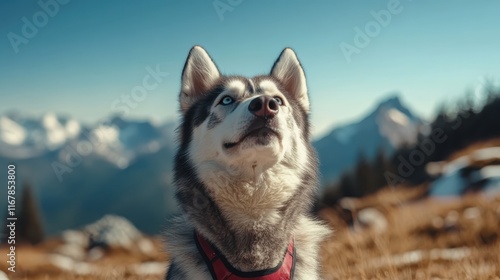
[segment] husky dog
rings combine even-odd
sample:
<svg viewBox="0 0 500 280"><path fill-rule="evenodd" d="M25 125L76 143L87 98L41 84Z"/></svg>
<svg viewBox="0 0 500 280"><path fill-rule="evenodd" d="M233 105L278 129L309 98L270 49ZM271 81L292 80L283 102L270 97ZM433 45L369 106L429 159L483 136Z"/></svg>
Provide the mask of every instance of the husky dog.
<svg viewBox="0 0 500 280"><path fill-rule="evenodd" d="M274 64L270 74L247 78L239 76L223 76L205 50L198 45L191 49L183 70L181 90L179 98L182 120L179 130L179 146L175 161L176 198L184 214L170 223L166 234L167 250L173 258L166 279L281 279L312 280L320 278L318 248L320 243L329 233L328 228L308 215L317 186L317 159L310 142L309 117L310 105L304 72L293 50L289 48L284 49ZM280 268L289 276L278 278L265 278ZM224 278L219 275L221 270L225 271Z"/></svg>

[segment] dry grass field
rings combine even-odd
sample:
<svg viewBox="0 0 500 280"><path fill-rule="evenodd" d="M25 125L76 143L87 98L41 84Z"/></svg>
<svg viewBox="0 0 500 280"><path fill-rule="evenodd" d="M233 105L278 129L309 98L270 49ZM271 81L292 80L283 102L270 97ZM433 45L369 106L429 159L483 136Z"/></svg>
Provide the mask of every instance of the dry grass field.
<svg viewBox="0 0 500 280"><path fill-rule="evenodd" d="M439 200L426 198L420 199L421 189L385 189L376 195L351 202L358 210L367 209L376 209L386 217L385 227L372 226L356 221L348 225L345 216L352 214L332 209L323 209L320 214L335 230L334 235L324 244L322 254L325 279L500 279L500 197L490 198L479 195L473 195L458 199ZM103 259L88 263L99 270L88 272L76 266L65 271L51 263L51 252L57 245L57 240L48 241L38 247L22 246L17 249L18 259L17 272L8 276L12 279L161 279L161 274L148 274L140 272L138 264L167 263L168 258L161 250L161 242L155 238L155 244L159 249L157 253L148 257L138 254L109 250ZM3 260L0 264L0 270L6 271L6 264ZM6 249L1 248L0 255L5 257Z"/></svg>
<svg viewBox="0 0 500 280"><path fill-rule="evenodd" d="M146 256L140 253L133 253L115 249L110 249L105 252L104 257L97 260L76 261L66 258L62 258L55 253L58 247L61 243L59 239L52 239L47 241L40 245L34 246L25 245L16 248L17 262L15 273L8 273L9 279L50 280L54 279L63 280L118 279L137 279L144 280L161 279L160 275L163 274L168 264L168 255L162 250L163 246L159 238L151 238L156 248L155 253ZM7 263L3 260L0 264L0 270L7 272ZM0 247L0 255L4 257L7 253L6 247Z"/></svg>
<svg viewBox="0 0 500 280"><path fill-rule="evenodd" d="M483 194L472 194L457 198L430 198L425 195L428 185L417 187L386 188L370 196L359 199L343 199L337 208L325 208L319 212L319 216L334 229L334 233L323 245L321 256L323 265L325 279L425 279L431 280L444 279L476 279L481 280L500 279L500 195L490 196ZM62 241L58 238L49 240L35 247L29 246L18 246L16 250L17 260L16 273L7 273L9 279L57 280L90 279L162 279L168 264L168 256L164 251L159 237L149 239L153 242L153 251L147 254L113 249L107 249L101 257L77 260L54 254ZM500 146L498 140L472 146L449 158L456 158L480 148L490 146ZM8 249L3 244L0 248L0 270L7 272L6 254Z"/></svg>
<svg viewBox="0 0 500 280"><path fill-rule="evenodd" d="M371 196L360 199L350 199L342 201L343 208L322 210L320 216L336 229L335 234L325 243L323 253L325 279L494 279L500 279L500 197L497 192L495 196L478 193L455 198L432 198L424 196L429 186L406 188L386 188ZM500 147L500 139L495 139L472 145L450 156L448 162L483 148ZM384 218L383 223L366 223L367 219L378 220L372 216L363 217L363 209L378 213ZM471 162L473 166L483 166L489 164L498 164L498 162Z"/></svg>
<svg viewBox="0 0 500 280"><path fill-rule="evenodd" d="M364 201L359 201L360 207L374 207L387 217L387 227L384 229L364 227L354 222L354 230L350 230L338 213L332 210L323 210L322 216L337 227L335 234L324 246L323 252L325 279L500 279L500 198L490 198L479 195L474 195L454 200L425 199L416 201L408 200L408 195L402 190L385 189L377 198L369 198ZM398 194L403 198L397 203ZM392 197L386 201L384 197Z"/></svg>

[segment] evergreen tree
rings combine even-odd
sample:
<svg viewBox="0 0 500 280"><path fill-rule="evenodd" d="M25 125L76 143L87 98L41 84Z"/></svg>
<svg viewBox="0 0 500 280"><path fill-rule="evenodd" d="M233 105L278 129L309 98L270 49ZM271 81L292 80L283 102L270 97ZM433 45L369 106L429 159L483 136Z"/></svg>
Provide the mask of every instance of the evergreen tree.
<svg viewBox="0 0 500 280"><path fill-rule="evenodd" d="M22 191L20 207L17 222L17 229L16 227L17 238L21 241L28 242L32 244L40 243L44 239L44 235L40 212L34 194L32 190L31 185L27 184L23 187Z"/></svg>
<svg viewBox="0 0 500 280"><path fill-rule="evenodd" d="M388 185L389 184L386 180L385 176L384 176L386 172L393 172L393 169L388 158L387 158L383 148L379 148L375 157L374 161L372 165L373 170L372 171L372 179L370 191L374 192Z"/></svg>
<svg viewBox="0 0 500 280"><path fill-rule="evenodd" d="M3 221L5 221L7 222L4 222L4 226L0 229L0 244L7 244L9 232L9 230L7 227L7 226L9 223L9 221L7 220L8 216L8 211L5 211L5 214L1 217L3 217Z"/></svg>
<svg viewBox="0 0 500 280"><path fill-rule="evenodd" d="M362 153L359 159L356 167L354 173L355 187L354 192L352 196L357 197L363 196L371 191L371 183L373 178L373 174L371 165L364 153Z"/></svg>
<svg viewBox="0 0 500 280"><path fill-rule="evenodd" d="M349 197L356 196L357 194L357 188L355 179L352 173L350 172L344 172L341 177L337 187L339 196L337 200L343 197Z"/></svg>
<svg viewBox="0 0 500 280"><path fill-rule="evenodd" d="M438 131L447 139L443 142L437 143L433 139L432 134L419 138L417 143L412 147L404 147L395 153L393 160L393 165L397 167L400 163L399 157L408 159L410 153L426 143L431 142L435 145L434 151L425 157L425 161L420 165L415 167L415 171L407 178L410 183L419 184L424 182L429 179L425 170L426 163L445 160L452 154L474 143L500 137L500 95L500 89L488 85L484 92L484 101L480 104L468 97L456 104L454 111L446 106L441 106L437 116L431 125L431 131Z"/></svg>

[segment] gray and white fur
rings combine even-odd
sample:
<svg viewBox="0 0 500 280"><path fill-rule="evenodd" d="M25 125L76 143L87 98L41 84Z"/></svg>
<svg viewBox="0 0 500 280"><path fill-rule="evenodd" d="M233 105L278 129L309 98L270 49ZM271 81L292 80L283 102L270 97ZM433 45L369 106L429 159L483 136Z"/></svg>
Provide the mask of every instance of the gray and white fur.
<svg viewBox="0 0 500 280"><path fill-rule="evenodd" d="M309 117L310 105L304 71L293 50L289 48L284 49L274 64L270 74L247 78L239 76L223 76L205 50L198 45L191 49L182 74L182 86L179 98L182 117L182 122L179 128L179 146L175 160L175 171L176 197L184 215L169 223L166 236L167 250L173 258L165 279L211 279L210 274L194 242L193 234L194 228L216 247L235 268L244 272L261 270L278 266L292 236L295 240L296 260L294 280L309 280L320 279L319 244L329 234L329 230L320 222L310 217L309 212L317 185L317 158L310 142Z"/></svg>

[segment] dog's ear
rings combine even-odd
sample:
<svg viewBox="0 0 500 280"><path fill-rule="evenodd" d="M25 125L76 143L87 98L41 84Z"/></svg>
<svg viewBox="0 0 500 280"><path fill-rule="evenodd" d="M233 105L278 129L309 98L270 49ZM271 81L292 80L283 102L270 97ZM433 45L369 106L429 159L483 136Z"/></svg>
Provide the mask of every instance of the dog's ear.
<svg viewBox="0 0 500 280"><path fill-rule="evenodd" d="M310 105L307 91L307 87L305 75L302 67L294 51L290 48L285 48L281 53L279 57L274 64L271 71L270 75L280 81L284 87L287 92L295 97L307 112L309 111Z"/></svg>
<svg viewBox="0 0 500 280"><path fill-rule="evenodd" d="M185 113L192 105L195 102L206 93L214 83L220 76L219 70L206 51L201 46L194 46L190 51L182 73L181 91L179 99L181 110Z"/></svg>

